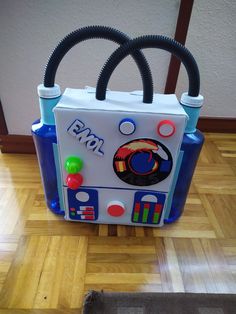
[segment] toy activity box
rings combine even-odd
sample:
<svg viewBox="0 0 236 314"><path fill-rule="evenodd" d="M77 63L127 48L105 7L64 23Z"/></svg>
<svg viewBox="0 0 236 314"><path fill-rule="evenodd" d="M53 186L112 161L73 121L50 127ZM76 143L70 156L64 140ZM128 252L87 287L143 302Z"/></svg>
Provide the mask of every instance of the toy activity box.
<svg viewBox="0 0 236 314"><path fill-rule="evenodd" d="M117 224L156 227L172 222L181 217L193 174L204 139L203 135L196 127L203 98L199 93L200 83L198 67L191 53L183 46L172 39L163 36L151 35L131 39L126 35L112 28L103 26L89 26L75 31L66 36L54 50L47 64L43 83L38 88L41 116L32 126L32 132L39 162L47 205L54 213L64 215L65 219L71 221L107 224ZM60 88L55 82L55 75L60 62L64 56L74 45L91 38L101 38L111 40L121 45L109 58L103 67L98 80L96 88L73 89L67 88L61 96ZM189 91L183 94L180 103L175 95L154 94L151 71L143 54L139 49L157 48L166 50L179 58L186 68L189 80ZM117 65L130 53L139 68L143 85L143 91L124 92L107 90L109 80Z"/></svg>

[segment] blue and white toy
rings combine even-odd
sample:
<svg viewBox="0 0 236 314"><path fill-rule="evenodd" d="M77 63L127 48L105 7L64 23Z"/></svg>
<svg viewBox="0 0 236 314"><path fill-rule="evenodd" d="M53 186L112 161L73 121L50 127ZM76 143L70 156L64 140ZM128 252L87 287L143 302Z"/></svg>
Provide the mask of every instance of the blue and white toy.
<svg viewBox="0 0 236 314"><path fill-rule="evenodd" d="M155 227L174 221L181 216L195 167L204 139L202 134L196 128L200 108L204 99L199 93L199 75L196 63L189 51L184 47L171 39L161 36L146 36L130 40L126 35L110 28L99 26L92 26L75 31L64 38L54 51L47 66L44 81L38 88L40 99L41 119L33 124L32 131L39 161L48 207L55 213L64 214L66 220L93 223L135 225ZM57 67L67 51L80 41L97 37L114 40L122 45L111 56L103 68L98 81L97 88L73 89L67 88L62 96L59 85L54 84ZM152 47L164 49L178 56L186 67L189 78L189 93L183 93L180 104L175 95L153 94L152 80L148 64L139 49ZM139 68L143 82L144 91L124 92L110 91L106 92L108 81L114 69L124 57L131 53Z"/></svg>

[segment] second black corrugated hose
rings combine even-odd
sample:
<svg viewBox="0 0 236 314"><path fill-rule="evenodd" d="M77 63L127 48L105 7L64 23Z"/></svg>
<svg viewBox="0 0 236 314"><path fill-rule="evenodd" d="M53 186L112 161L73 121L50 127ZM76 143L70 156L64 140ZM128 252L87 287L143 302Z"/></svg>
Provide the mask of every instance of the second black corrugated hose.
<svg viewBox="0 0 236 314"><path fill-rule="evenodd" d="M110 78L117 65L128 55L137 49L150 48L159 48L168 51L173 54L182 61L186 68L189 80L189 86L188 95L194 97L199 95L200 83L200 77L198 67L196 62L194 58L187 48L182 45L176 41L170 38L164 36L158 35L149 35L145 36L142 36L129 41L117 49L109 58L103 68L101 72L97 83L96 94L96 98L99 100L105 100L107 86Z"/></svg>

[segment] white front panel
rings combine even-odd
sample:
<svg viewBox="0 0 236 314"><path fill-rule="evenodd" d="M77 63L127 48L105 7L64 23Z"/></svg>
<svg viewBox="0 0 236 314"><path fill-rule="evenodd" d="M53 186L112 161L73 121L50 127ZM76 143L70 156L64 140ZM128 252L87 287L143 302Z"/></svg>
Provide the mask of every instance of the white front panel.
<svg viewBox="0 0 236 314"><path fill-rule="evenodd" d="M180 108L176 103L175 114L163 114L166 103L162 104L158 103L161 112L136 112L133 104L133 111L115 111L114 107L110 110L104 110L104 102L100 102L102 107L88 110L78 103L77 109L74 102L71 109L64 97L63 105L59 103L55 109L55 113L62 177L64 188L64 197L66 205L66 219L103 223L132 224L141 224L150 225L155 222L155 226L162 224L164 215L157 220L156 212L164 210L165 203L172 181L177 158L182 140L186 121L186 117ZM82 186L76 192L90 189L96 191L90 195L91 203L86 197L83 205L83 199L78 202L74 192L69 192L65 182L68 175L63 165L69 156L78 156L84 162L83 169L79 172L83 177ZM111 215L106 205L113 201L124 204L124 212L119 208L111 207ZM76 215L71 215L69 207L73 209ZM139 204L134 215L135 202ZM147 197L143 197L142 190L146 193ZM90 206L95 200L96 206ZM142 104L144 111L147 104ZM83 215L83 209L88 215ZM149 198L149 201L141 201Z"/></svg>

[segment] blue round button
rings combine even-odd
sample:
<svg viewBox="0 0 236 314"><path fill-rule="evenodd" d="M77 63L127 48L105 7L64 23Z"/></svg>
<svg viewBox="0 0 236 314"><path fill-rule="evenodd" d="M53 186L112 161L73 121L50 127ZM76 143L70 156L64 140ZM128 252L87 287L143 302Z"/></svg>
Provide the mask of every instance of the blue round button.
<svg viewBox="0 0 236 314"><path fill-rule="evenodd" d="M151 157L149 152L137 152L139 153L135 153L131 158L130 163L131 167L135 173L143 175L146 174L152 171L154 167L155 163L155 160Z"/></svg>
<svg viewBox="0 0 236 314"><path fill-rule="evenodd" d="M124 118L126 119L122 119L119 124L119 129L120 133L122 133L124 135L129 135L134 133L136 128L136 124L135 124L134 120L133 120L129 118Z"/></svg>

